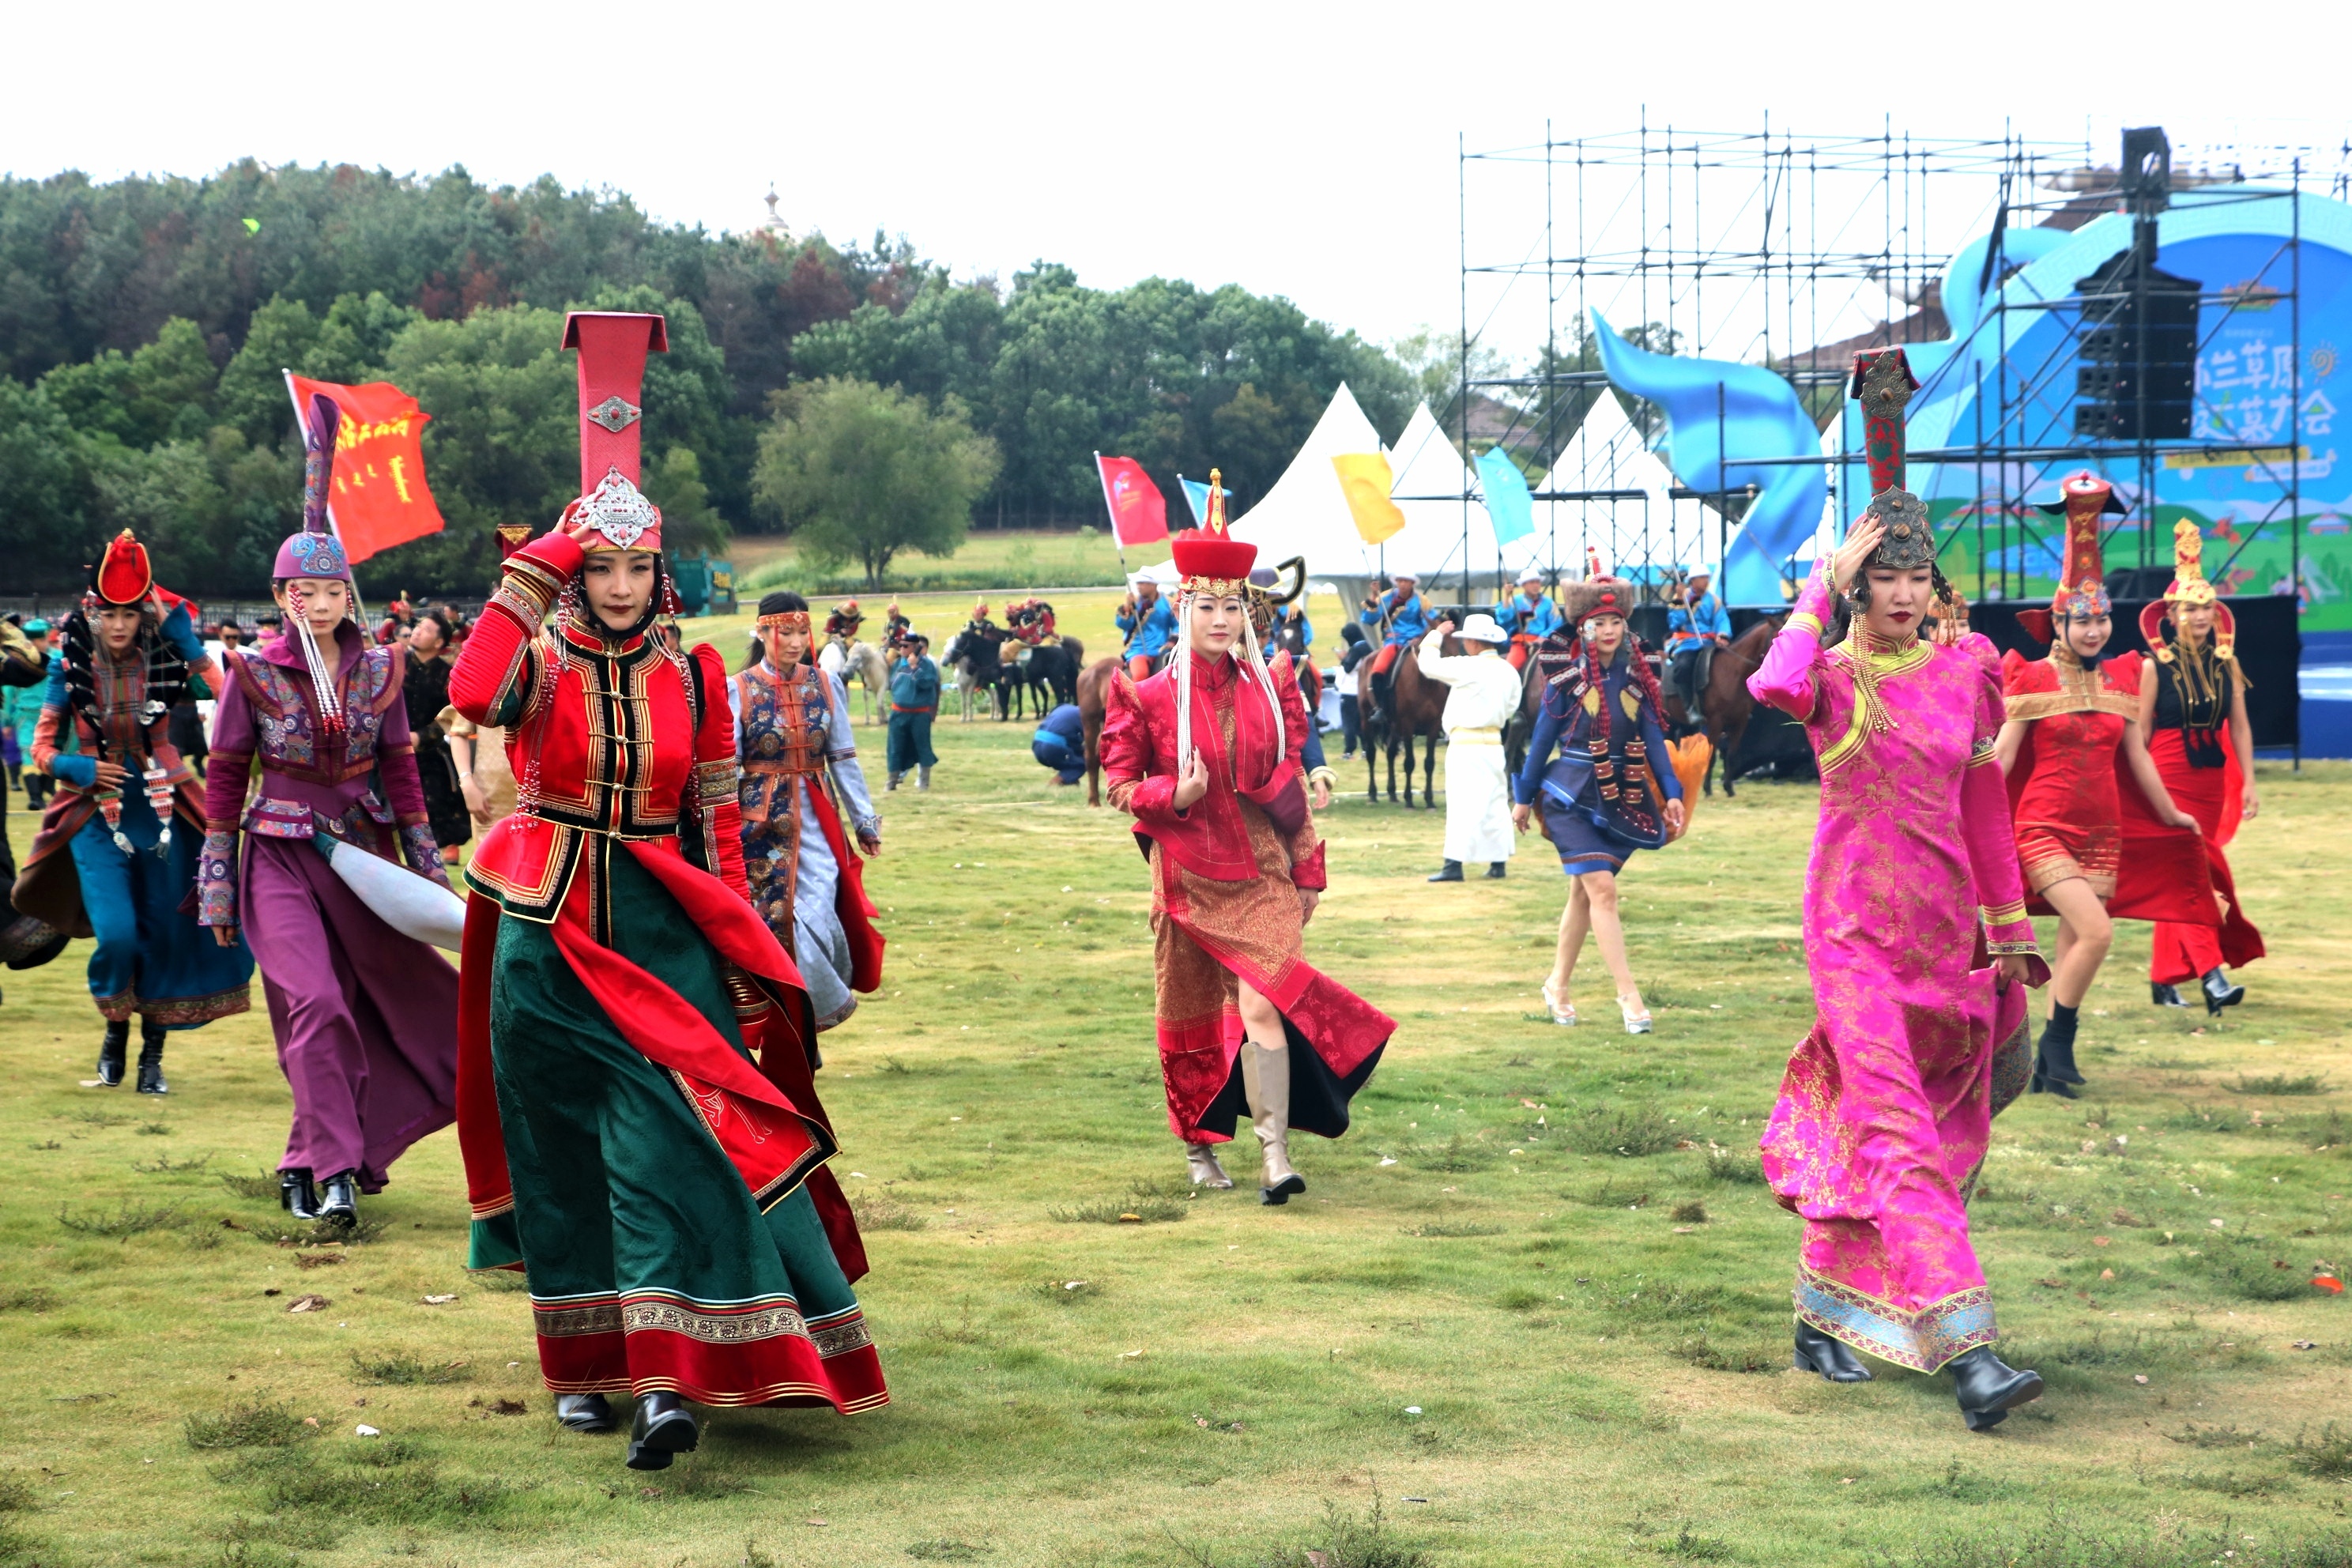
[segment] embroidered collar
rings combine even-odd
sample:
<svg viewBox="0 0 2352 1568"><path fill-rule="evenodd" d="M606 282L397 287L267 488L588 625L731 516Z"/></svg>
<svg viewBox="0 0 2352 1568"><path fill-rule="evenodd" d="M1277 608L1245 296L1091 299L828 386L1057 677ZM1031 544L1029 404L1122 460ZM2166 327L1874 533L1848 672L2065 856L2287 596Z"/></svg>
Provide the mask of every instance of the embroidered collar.
<svg viewBox="0 0 2352 1568"><path fill-rule="evenodd" d="M1193 680L1206 690L1219 690L1233 681L1237 666L1230 651L1213 659L1201 656L1187 647L1186 656L1192 659Z"/></svg>
<svg viewBox="0 0 2352 1568"><path fill-rule="evenodd" d="M560 624L558 632L566 644L581 652L613 657L622 657L635 652L646 643L643 632L616 637L567 619Z"/></svg>

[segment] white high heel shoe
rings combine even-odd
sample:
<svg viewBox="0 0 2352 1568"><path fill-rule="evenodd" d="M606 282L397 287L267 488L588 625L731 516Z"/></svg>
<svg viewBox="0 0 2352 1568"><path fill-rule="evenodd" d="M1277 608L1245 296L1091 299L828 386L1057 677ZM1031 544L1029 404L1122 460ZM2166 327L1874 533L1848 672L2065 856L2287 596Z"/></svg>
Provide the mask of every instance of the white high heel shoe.
<svg viewBox="0 0 2352 1568"><path fill-rule="evenodd" d="M1618 1001L1624 1022L1625 1030L1630 1035L1646 1035L1653 1031L1653 1016L1645 1007L1637 1013L1621 994Z"/></svg>
<svg viewBox="0 0 2352 1568"><path fill-rule="evenodd" d="M1574 1027L1579 1022L1573 1004L1561 999L1549 983L1546 982L1540 989L1553 1023L1560 1026Z"/></svg>

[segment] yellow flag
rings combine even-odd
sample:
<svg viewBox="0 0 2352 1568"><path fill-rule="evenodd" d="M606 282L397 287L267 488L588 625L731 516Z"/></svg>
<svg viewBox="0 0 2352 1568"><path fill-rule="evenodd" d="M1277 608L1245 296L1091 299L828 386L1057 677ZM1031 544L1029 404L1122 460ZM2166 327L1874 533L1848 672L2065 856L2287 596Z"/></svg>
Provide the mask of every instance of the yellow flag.
<svg viewBox="0 0 2352 1568"><path fill-rule="evenodd" d="M1367 543L1380 543L1401 531L1407 519L1390 498L1394 479L1386 456L1379 452L1336 455L1331 459L1357 530Z"/></svg>

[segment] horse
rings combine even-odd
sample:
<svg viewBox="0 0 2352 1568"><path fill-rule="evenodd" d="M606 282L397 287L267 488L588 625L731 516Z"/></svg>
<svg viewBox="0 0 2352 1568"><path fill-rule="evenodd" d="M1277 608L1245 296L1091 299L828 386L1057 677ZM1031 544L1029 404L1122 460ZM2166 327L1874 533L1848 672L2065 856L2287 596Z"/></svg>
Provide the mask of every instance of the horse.
<svg viewBox="0 0 2352 1568"><path fill-rule="evenodd" d="M887 674L883 656L874 646L836 634L827 639L818 657L818 665L828 674L843 680L845 688L853 676L864 690L866 724L878 723L877 704L887 685Z"/></svg>
<svg viewBox="0 0 2352 1568"><path fill-rule="evenodd" d="M1397 800L1397 753L1402 748L1405 759L1403 804L1412 810L1415 737L1426 742L1422 805L1434 808L1433 785L1438 744L1443 736L1443 711L1449 689L1443 683L1422 676L1414 647L1402 647L1390 671L1389 703L1383 707L1370 676L1361 683L1361 721L1370 786L1367 798L1376 805L1380 800L1379 760L1383 753L1387 759L1389 800ZM1459 653L1459 644L1449 630L1441 648L1445 653Z"/></svg>
<svg viewBox="0 0 2352 1568"><path fill-rule="evenodd" d="M969 626L950 638L942 651L944 666L956 671L956 686L961 700L960 722L971 721L975 694L979 693L993 715L1001 670L1002 629L990 626L984 631Z"/></svg>
<svg viewBox="0 0 2352 1568"><path fill-rule="evenodd" d="M1076 638L1064 637L1058 641L1024 649L1015 658L1022 680L1041 714L1048 710L1048 694L1053 707L1076 701L1076 684L1084 667L1083 646Z"/></svg>
<svg viewBox="0 0 2352 1568"><path fill-rule="evenodd" d="M1075 679L1073 700L1081 711L1087 778L1087 805L1099 806L1102 803L1100 785L1100 737L1106 721L1108 692L1124 667L1124 660L1108 655L1084 667Z"/></svg>
<svg viewBox="0 0 2352 1568"><path fill-rule="evenodd" d="M1754 700L1747 686L1748 678L1759 667L1768 648L1788 617L1784 613L1763 618L1714 654L1703 699L1704 731L1713 748L1714 759L1721 763L1726 798L1735 798L1734 784L1738 751L1754 711ZM1676 739L1703 728L1691 722L1684 700L1668 684L1664 687L1664 718L1669 737ZM1706 781L1706 794L1713 794L1714 766L1711 762Z"/></svg>

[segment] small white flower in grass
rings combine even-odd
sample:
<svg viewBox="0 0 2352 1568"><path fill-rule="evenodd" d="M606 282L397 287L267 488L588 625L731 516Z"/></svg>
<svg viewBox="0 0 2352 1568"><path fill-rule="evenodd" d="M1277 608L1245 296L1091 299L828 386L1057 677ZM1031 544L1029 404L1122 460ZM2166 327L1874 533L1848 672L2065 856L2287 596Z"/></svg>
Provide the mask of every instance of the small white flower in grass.
<svg viewBox="0 0 2352 1568"><path fill-rule="evenodd" d="M374 1437L382 1435L377 1427L364 1424L358 1424L355 1428L355 1434L360 1436L366 1437Z"/></svg>
<svg viewBox="0 0 2352 1568"><path fill-rule="evenodd" d="M1083 1288L1087 1282L1082 1280L1072 1280L1065 1283L1063 1287L1066 1291L1072 1291Z"/></svg>
<svg viewBox="0 0 2352 1568"><path fill-rule="evenodd" d="M1075 890L1070 885L1065 885L1061 890L1066 894Z"/></svg>
<svg viewBox="0 0 2352 1568"><path fill-rule="evenodd" d="M2209 1226L2213 1228L2220 1229L2225 1227L2225 1223L2223 1219L2217 1217L2209 1220Z"/></svg>
<svg viewBox="0 0 2352 1568"><path fill-rule="evenodd" d="M849 1174L856 1179L869 1179L865 1172L852 1172Z"/></svg>
<svg viewBox="0 0 2352 1568"><path fill-rule="evenodd" d="M1383 1156L1379 1162L1379 1165L1384 1167L1398 1164L1398 1161L1392 1157Z"/></svg>
<svg viewBox="0 0 2352 1568"><path fill-rule="evenodd" d="M1403 1407L1404 1413L1409 1415L1419 1415L1423 1414L1423 1407L1416 1405Z"/></svg>

